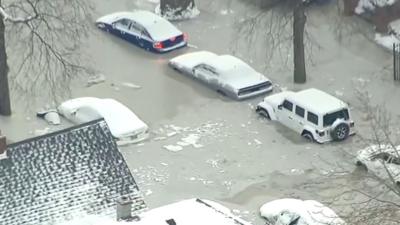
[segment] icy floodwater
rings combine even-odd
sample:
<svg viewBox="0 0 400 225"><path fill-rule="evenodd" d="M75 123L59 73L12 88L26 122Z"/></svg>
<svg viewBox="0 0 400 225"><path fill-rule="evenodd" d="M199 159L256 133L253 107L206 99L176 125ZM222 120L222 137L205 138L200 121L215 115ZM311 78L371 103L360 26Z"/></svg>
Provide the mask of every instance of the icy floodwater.
<svg viewBox="0 0 400 225"><path fill-rule="evenodd" d="M319 182L319 175L328 173L336 163L343 164L352 158L344 153L353 153L364 144L356 136L342 143L320 145L307 143L297 135L280 125L262 119L254 113L254 107L263 97L240 102L231 101L193 80L168 68L167 60L182 53L200 50L209 50L220 54L227 53L236 54L264 73L281 88L298 89L316 87L338 96L351 104L359 136L369 136L368 125L358 108L354 88L358 87L370 91L373 103L386 102L389 109L397 117L399 88L392 83L390 74L381 68L391 63L390 55L360 34L353 34L344 37L342 42L337 42L337 26L342 25L346 29L346 20L338 22L335 5L310 9L307 29L312 39L313 52L308 60L308 82L304 85L293 85L291 66L277 56L266 64L263 49L267 47L262 41L262 36L251 46L236 45L235 21L255 13L256 9L246 6L238 0L222 1L203 1L198 1L201 14L197 19L174 23L182 30L189 33L191 47L161 55L146 52L124 41L97 30L93 26L93 33L82 50L92 59L87 63L96 67L99 72L105 75L106 81L88 88L79 80L75 81L72 90L72 97L89 96L115 98L131 108L138 116L150 126L151 135L149 140L137 145L122 147L122 151L151 208L186 198L199 197L221 201L249 220L262 221L258 216L258 207L266 201L284 197L298 197L323 201L328 199L329 195L338 191L335 185ZM26 102L15 103L13 117L0 119L0 128L13 142L48 131L59 129L71 125L64 120L62 126L52 127L34 117L35 107L25 109ZM116 11L139 8L152 10L155 5L153 1L134 1L122 0L116 1L96 0L96 17ZM36 108L44 106L47 100L38 98ZM339 182L348 183L352 175L345 175ZM365 24L359 24L367 35L372 35Z"/></svg>

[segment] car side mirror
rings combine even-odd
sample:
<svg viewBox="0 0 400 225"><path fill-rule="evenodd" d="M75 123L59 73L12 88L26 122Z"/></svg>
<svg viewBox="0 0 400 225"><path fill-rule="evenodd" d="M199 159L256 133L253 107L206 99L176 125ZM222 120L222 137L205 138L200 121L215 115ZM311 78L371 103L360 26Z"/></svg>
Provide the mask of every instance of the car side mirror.
<svg viewBox="0 0 400 225"><path fill-rule="evenodd" d="M280 111L283 107L283 105L281 103L279 106L278 104L278 108Z"/></svg>

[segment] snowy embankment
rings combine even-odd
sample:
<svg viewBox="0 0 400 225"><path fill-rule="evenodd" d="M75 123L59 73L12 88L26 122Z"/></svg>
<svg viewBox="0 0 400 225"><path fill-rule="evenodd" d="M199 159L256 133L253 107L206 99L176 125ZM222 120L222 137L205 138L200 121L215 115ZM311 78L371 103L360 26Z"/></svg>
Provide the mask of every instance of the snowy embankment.
<svg viewBox="0 0 400 225"><path fill-rule="evenodd" d="M378 7L382 7L394 5L398 0L359 0L357 7L355 9L355 13L359 14L360 15L364 13L369 11L373 11Z"/></svg>
<svg viewBox="0 0 400 225"><path fill-rule="evenodd" d="M383 35L378 33L376 34L375 35L375 42L379 45L391 51L393 51L393 45L399 45L400 43L400 39L394 35ZM400 51L399 49L396 51Z"/></svg>
<svg viewBox="0 0 400 225"><path fill-rule="evenodd" d="M160 5L159 3L155 9L155 13L158 15L160 15L168 20L181 20L192 19L196 17L200 14L200 12L196 6L194 7L183 10L181 8L175 9L170 9L163 15L161 15L161 10Z"/></svg>

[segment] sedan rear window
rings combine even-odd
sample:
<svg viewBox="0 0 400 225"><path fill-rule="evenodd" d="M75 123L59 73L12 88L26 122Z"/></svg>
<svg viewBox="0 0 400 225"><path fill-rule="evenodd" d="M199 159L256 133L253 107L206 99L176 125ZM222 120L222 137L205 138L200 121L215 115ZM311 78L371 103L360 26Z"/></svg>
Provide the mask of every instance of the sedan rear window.
<svg viewBox="0 0 400 225"><path fill-rule="evenodd" d="M347 109L344 109L333 113L327 114L323 117L323 125L324 127L332 125L337 119L343 119L348 120L349 118L349 113Z"/></svg>

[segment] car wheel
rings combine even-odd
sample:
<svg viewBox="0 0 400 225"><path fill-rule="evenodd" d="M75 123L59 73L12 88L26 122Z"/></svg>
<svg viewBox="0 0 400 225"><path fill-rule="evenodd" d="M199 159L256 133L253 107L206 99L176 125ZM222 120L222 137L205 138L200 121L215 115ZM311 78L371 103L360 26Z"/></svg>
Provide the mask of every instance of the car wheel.
<svg viewBox="0 0 400 225"><path fill-rule="evenodd" d="M368 169L366 165L360 161L357 161L356 164L357 167L365 171L368 171Z"/></svg>
<svg viewBox="0 0 400 225"><path fill-rule="evenodd" d="M333 140L338 141L342 141L346 139L349 135L350 129L349 125L345 123L339 123L331 132L331 136Z"/></svg>
<svg viewBox="0 0 400 225"><path fill-rule="evenodd" d="M306 139L306 140L310 142L314 142L314 138L312 134L310 132L306 131L304 131L301 136Z"/></svg>
<svg viewBox="0 0 400 225"><path fill-rule="evenodd" d="M218 89L217 92L222 95L225 96L227 96L226 93L221 90Z"/></svg>
<svg viewBox="0 0 400 225"><path fill-rule="evenodd" d="M260 107L257 107L256 109L256 113L257 113L264 117L268 119L270 119L270 115L269 115L268 111Z"/></svg>
<svg viewBox="0 0 400 225"><path fill-rule="evenodd" d="M397 188L398 186L400 189L400 181L396 181Z"/></svg>

